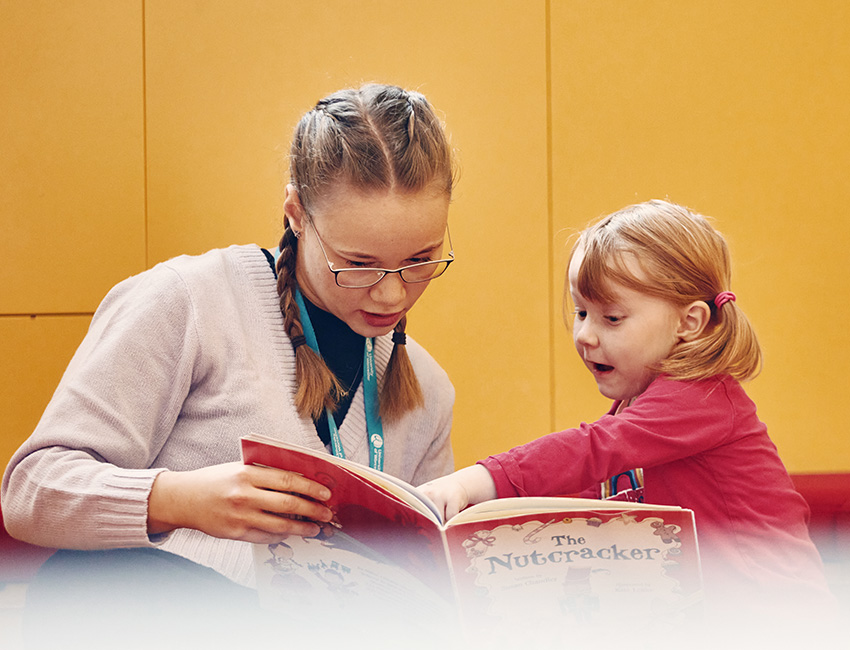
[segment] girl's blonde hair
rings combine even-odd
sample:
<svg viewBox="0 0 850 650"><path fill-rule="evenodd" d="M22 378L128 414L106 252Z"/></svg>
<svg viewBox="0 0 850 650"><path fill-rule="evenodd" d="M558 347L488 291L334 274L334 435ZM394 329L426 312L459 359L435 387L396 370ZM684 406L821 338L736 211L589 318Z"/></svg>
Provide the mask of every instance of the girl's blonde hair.
<svg viewBox="0 0 850 650"><path fill-rule="evenodd" d="M455 180L455 169L451 149L442 124L424 95L394 86L371 84L359 88L338 91L321 100L302 117L295 129L290 152L290 179L309 220L312 208L331 187L341 183L362 191L392 191L414 193L433 188L450 198ZM321 358L306 345L296 345L296 405L300 416L316 419L328 407L334 409L342 390L338 380ZM421 388L403 344L395 343L380 391L380 416L389 422L424 404ZM286 331L291 339L297 341L304 334L295 297L297 238L286 219L277 265L280 305ZM395 326L395 331L404 335L406 316Z"/></svg>
<svg viewBox="0 0 850 650"><path fill-rule="evenodd" d="M654 369L674 379L687 380L703 379L720 374L727 374L741 381L755 377L761 369L761 351L755 332L743 312L733 300L717 308L714 301L717 295L731 288L731 268L729 251L723 236L713 228L706 218L682 206L661 200L652 201L629 206L608 216L582 232L572 251L571 258L580 247L583 255L575 289L587 300L606 303L614 301L613 283L666 300L678 306L685 306L697 301L705 301L711 309L710 320L702 335L693 341L677 343L670 356ZM634 273L635 263L640 270L639 276Z"/></svg>

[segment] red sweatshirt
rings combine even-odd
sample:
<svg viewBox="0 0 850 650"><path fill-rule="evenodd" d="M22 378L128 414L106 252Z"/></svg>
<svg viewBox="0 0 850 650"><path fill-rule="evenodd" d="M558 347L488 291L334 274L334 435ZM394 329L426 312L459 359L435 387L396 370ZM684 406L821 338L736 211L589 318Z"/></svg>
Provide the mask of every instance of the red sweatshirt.
<svg viewBox="0 0 850 650"><path fill-rule="evenodd" d="M658 378L630 405L615 416L619 403L596 422L549 435L479 462L493 475L499 497L573 494L594 489L597 497L602 480L636 467L644 468L644 498L647 503L677 505L694 511L707 594L718 588L725 594L741 594L741 598L761 598L764 594L797 603L802 595L812 603L832 603L823 574L822 561L808 534L808 506L796 490L752 402L738 382L725 375L706 380L685 382Z"/></svg>

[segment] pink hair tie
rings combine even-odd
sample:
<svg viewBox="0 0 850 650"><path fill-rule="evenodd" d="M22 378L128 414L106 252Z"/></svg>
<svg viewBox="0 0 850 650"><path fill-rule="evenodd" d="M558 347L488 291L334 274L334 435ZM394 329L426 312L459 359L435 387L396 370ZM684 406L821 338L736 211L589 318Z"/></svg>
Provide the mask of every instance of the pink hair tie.
<svg viewBox="0 0 850 650"><path fill-rule="evenodd" d="M714 305L719 309L726 303L730 301L735 301L736 297L734 293L730 291L724 291L719 293L718 293L714 300Z"/></svg>

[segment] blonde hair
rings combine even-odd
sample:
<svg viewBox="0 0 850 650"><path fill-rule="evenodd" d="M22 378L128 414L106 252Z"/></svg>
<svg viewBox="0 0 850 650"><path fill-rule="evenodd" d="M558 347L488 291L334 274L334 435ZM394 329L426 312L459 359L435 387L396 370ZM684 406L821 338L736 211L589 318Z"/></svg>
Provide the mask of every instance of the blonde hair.
<svg viewBox="0 0 850 650"><path fill-rule="evenodd" d="M717 308L714 302L716 295L731 288L731 264L727 243L706 218L682 206L662 200L653 200L627 207L607 216L581 233L571 255L581 248L583 256L575 288L586 300L611 303L614 299L613 283L666 300L677 306L685 306L697 301L705 301L710 307L710 320L702 334L696 340L679 342L655 370L674 379L687 380L703 379L720 374L727 374L740 381L751 379L760 372L762 360L761 351L755 332L743 312L733 300ZM634 271L635 262L640 270L639 277Z"/></svg>
<svg viewBox="0 0 850 650"><path fill-rule="evenodd" d="M295 129L290 152L290 178L308 218L321 195L337 184L346 184L360 191L391 191L413 193L435 188L450 198L455 180L455 168L450 146L441 122L424 96L395 86L371 84L359 88L338 91L321 100L302 117ZM333 410L341 393L340 383L322 359L306 345L296 345L296 406L301 416L316 419L327 406ZM395 343L380 391L380 414L383 419L391 421L424 404L421 388L403 344ZM293 341L304 334L295 298L297 239L287 220L280 244L281 253L277 264L280 305L286 332ZM407 325L405 316L395 327L396 332L403 334Z"/></svg>

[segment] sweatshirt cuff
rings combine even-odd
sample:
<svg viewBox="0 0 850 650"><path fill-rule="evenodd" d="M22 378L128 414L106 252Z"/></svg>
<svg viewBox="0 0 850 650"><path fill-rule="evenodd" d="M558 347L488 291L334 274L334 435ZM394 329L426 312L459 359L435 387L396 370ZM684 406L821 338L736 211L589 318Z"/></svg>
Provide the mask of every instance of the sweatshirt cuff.
<svg viewBox="0 0 850 650"><path fill-rule="evenodd" d="M508 472L509 468L504 467L500 459L494 455L479 461L477 464L484 466L490 473L494 481L498 498L525 496L524 492L520 487L515 485L508 477Z"/></svg>

